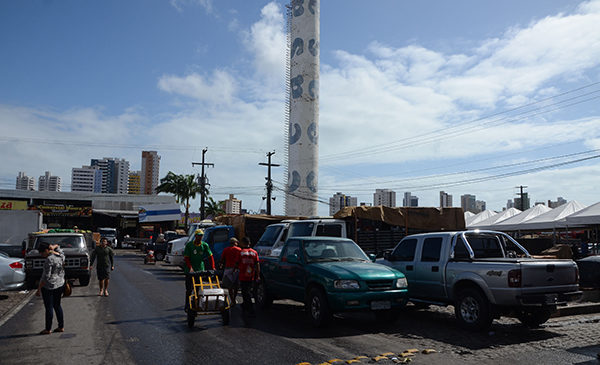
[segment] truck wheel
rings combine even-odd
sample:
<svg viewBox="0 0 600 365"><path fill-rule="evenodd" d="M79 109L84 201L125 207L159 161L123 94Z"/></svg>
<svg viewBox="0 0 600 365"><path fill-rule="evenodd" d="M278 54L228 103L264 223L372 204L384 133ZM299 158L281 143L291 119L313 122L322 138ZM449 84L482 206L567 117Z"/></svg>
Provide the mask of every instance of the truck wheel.
<svg viewBox="0 0 600 365"><path fill-rule="evenodd" d="M323 327L327 325L330 321L332 317L332 314L327 302L327 298L321 289L317 288L312 288L309 293L308 300L308 308L310 317L312 322L314 326L319 327Z"/></svg>
<svg viewBox="0 0 600 365"><path fill-rule="evenodd" d="M264 309L269 308L272 304L273 300L271 296L268 294L266 286L264 279L263 279L258 282L257 288L256 286L255 297L256 303L258 304L259 308Z"/></svg>
<svg viewBox="0 0 600 365"><path fill-rule="evenodd" d="M467 288L458 293L455 305L455 315L460 325L469 330L482 330L488 328L491 324L493 319L490 312L490 306L488 300L477 289Z"/></svg>
<svg viewBox="0 0 600 365"><path fill-rule="evenodd" d="M195 316L196 316L194 311L190 309L188 309L187 314L187 324L190 329L194 327L195 320Z"/></svg>
<svg viewBox="0 0 600 365"><path fill-rule="evenodd" d="M230 321L230 310L228 309L223 309L221 313L222 317L223 325L229 325Z"/></svg>
<svg viewBox="0 0 600 365"><path fill-rule="evenodd" d="M80 277L79 280L79 284L82 286L88 286L90 281L90 277Z"/></svg>
<svg viewBox="0 0 600 365"><path fill-rule="evenodd" d="M538 309L523 310L519 313L517 317L522 324L530 328L536 328L547 321L550 317L552 313L551 309L543 308Z"/></svg>
<svg viewBox="0 0 600 365"><path fill-rule="evenodd" d="M164 254L159 252L160 253L156 253L155 257L157 261L161 261L164 260Z"/></svg>

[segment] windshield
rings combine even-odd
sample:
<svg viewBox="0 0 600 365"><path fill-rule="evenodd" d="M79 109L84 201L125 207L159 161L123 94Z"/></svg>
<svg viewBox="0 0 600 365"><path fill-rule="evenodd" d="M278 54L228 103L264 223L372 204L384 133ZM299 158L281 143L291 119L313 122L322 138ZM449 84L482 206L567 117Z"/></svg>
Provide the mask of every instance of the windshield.
<svg viewBox="0 0 600 365"><path fill-rule="evenodd" d="M524 251L506 236L502 234L492 233L469 233L464 235L474 254L474 258L508 258L525 257L529 256L528 252ZM457 246L455 249L455 253L463 249L459 246L464 245L461 237L457 242Z"/></svg>
<svg viewBox="0 0 600 365"><path fill-rule="evenodd" d="M289 229L288 238L291 237L312 236L313 229L316 223L312 222L293 222L295 223L291 223Z"/></svg>
<svg viewBox="0 0 600 365"><path fill-rule="evenodd" d="M41 242L48 243L49 245L54 244L58 244L62 248L85 248L85 243L82 236L41 236L37 238L34 247L36 250Z"/></svg>
<svg viewBox="0 0 600 365"><path fill-rule="evenodd" d="M273 246L275 242L283 228L283 226L268 226L265 231L258 241L256 245L259 246Z"/></svg>
<svg viewBox="0 0 600 365"><path fill-rule="evenodd" d="M326 240L320 241L314 240L304 241L304 251L307 262L342 261L370 261L369 259L359 246L351 240Z"/></svg>

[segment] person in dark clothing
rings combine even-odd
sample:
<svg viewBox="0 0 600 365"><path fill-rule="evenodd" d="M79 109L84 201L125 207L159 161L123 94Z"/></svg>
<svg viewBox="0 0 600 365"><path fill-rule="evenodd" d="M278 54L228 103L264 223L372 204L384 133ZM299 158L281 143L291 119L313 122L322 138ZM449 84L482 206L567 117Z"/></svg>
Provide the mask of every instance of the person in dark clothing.
<svg viewBox="0 0 600 365"><path fill-rule="evenodd" d="M240 258L238 262L239 280L242 293L243 301L242 307L244 315L254 316L254 310L252 300L252 290L254 282L260 278L260 271L259 258L258 254L254 249L250 248L250 240L247 236L241 239L241 245L242 249L240 253Z"/></svg>
<svg viewBox="0 0 600 365"><path fill-rule="evenodd" d="M53 318L53 313L55 312L59 326L53 332L64 332L64 317L61 305L61 300L64 289L65 282L64 275L64 266L65 256L57 245L50 245L43 242L38 246L38 250L42 256L46 258L44 264L43 271L36 294L38 296L42 296L45 308L45 329L39 334L50 334Z"/></svg>
<svg viewBox="0 0 600 365"><path fill-rule="evenodd" d="M100 245L98 246L92 251L90 261L90 269L91 269L96 258L98 259L97 268L97 275L99 282L99 292L98 296L109 296L108 289L110 273L114 268L114 253L111 247L109 247L107 238L101 238Z"/></svg>

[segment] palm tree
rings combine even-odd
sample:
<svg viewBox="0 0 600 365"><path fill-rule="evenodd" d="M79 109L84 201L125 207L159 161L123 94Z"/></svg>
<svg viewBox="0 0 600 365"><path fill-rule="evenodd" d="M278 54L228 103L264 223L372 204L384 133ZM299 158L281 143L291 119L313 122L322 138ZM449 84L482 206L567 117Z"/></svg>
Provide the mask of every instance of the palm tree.
<svg viewBox="0 0 600 365"><path fill-rule="evenodd" d="M211 197L209 197L207 201L205 203L205 209L207 216L212 216L212 218L225 214L225 212L223 208L222 207L222 201L217 202Z"/></svg>
<svg viewBox="0 0 600 365"><path fill-rule="evenodd" d="M194 175L178 175L170 171L169 171L167 175L160 180L160 184L156 189L157 193L163 192L166 193L170 193L174 195L177 203L185 205L185 218L184 223L187 230L189 215L189 200L195 198L197 194L201 192L201 187L196 180Z"/></svg>

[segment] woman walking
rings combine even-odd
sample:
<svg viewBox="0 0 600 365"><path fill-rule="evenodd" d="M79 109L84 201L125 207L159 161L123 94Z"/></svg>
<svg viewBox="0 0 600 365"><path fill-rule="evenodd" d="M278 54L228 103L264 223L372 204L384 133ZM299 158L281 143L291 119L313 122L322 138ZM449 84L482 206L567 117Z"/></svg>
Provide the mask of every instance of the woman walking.
<svg viewBox="0 0 600 365"><path fill-rule="evenodd" d="M45 329L39 333L45 335L50 334L53 318L53 313L55 312L59 326L53 332L64 332L64 319L61 304L61 299L64 289L65 280L64 277L64 266L65 257L62 251L57 245L52 245L42 242L38 248L41 256L46 258L44 264L43 271L36 294L38 296L42 296L45 308Z"/></svg>

